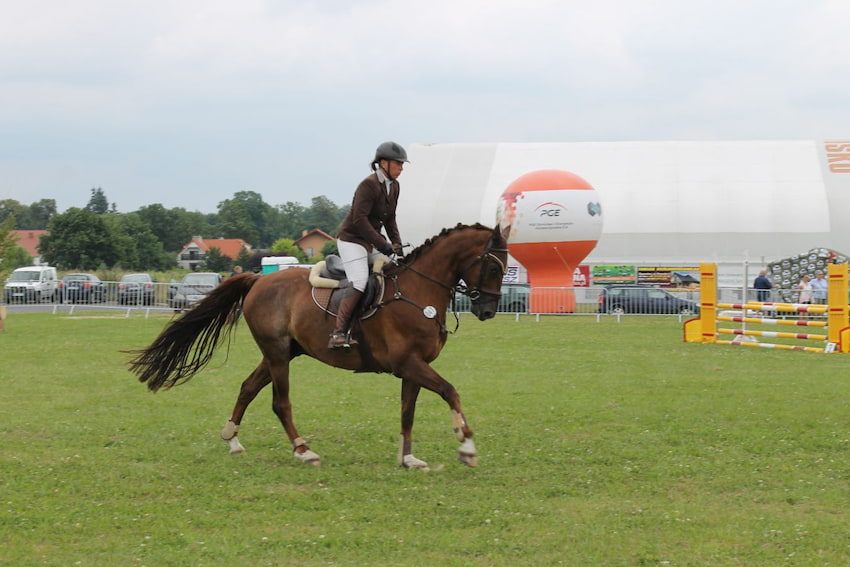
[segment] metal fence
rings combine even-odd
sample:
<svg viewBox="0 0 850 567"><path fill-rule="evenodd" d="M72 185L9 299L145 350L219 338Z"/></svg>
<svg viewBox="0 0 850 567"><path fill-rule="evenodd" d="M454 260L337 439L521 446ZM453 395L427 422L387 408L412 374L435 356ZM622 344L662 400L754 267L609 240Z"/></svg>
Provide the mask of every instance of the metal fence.
<svg viewBox="0 0 850 567"><path fill-rule="evenodd" d="M577 315L581 316L666 315L693 316L699 313L700 290L694 288L682 289L641 286L574 287L531 287L527 285L505 285L498 309L498 313L518 315ZM182 311L201 299L214 286L195 286L191 300L187 302L185 293L181 294L181 284L176 282L159 282L129 286L110 281L101 283L103 287L70 294L67 289L56 288L49 297L39 298L28 296L11 297L8 293L3 293L2 304L21 307L52 306L55 311L76 310L82 308L104 310ZM745 295L750 300L756 300L756 290L737 288L719 288L718 301L734 303L741 302ZM454 305L449 307L460 313L469 313L470 299L458 294ZM781 301L782 296L775 289L770 300Z"/></svg>
<svg viewBox="0 0 850 567"><path fill-rule="evenodd" d="M189 286L176 282L129 283L106 281L82 283L72 288L66 284L51 286L45 289L30 291L19 288L4 287L3 304L18 307L28 307L51 306L55 308L67 308L72 311L81 308L128 310L170 310L181 311L189 308L212 290L214 286L198 284Z"/></svg>

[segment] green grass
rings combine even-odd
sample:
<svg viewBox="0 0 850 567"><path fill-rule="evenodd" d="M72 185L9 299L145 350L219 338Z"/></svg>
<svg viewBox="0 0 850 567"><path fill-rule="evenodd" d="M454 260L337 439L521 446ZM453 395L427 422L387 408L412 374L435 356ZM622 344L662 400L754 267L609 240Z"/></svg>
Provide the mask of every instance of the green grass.
<svg viewBox="0 0 850 567"><path fill-rule="evenodd" d="M10 315L0 339L0 563L11 565L672 565L846 565L850 552L850 452L849 357L682 343L681 325L675 317L625 317L621 323L589 317L499 318L481 324L467 315L434 367L459 389L479 450L479 469L459 465L447 407L435 394L423 392L418 405L414 453L436 469L426 473L396 468L399 384L392 376L348 373L302 358L292 364L293 405L300 432L324 459L320 469L298 464L270 407L270 391L263 392L248 411L239 437L249 452L232 458L219 436L241 382L260 358L246 327L241 324L229 352L223 347L209 367L187 384L153 395L127 371L121 350L151 343L168 318L75 318L45 314Z"/></svg>

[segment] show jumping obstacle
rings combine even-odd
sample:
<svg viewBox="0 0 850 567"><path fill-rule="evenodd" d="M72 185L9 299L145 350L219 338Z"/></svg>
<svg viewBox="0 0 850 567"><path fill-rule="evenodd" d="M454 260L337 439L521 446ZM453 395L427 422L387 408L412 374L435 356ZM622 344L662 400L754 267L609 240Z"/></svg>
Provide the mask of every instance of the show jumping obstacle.
<svg viewBox="0 0 850 567"><path fill-rule="evenodd" d="M695 342L792 350L821 353L836 352L850 353L850 327L848 323L848 263L828 265L827 305L759 302L731 303L717 303L717 281L716 264L706 263L700 265L701 280L700 317L686 321L683 328L685 342ZM818 327L827 334L756 330L746 329L747 323L762 325ZM826 344L822 347L788 344L761 343L756 341L744 341L742 337L762 337L819 341ZM747 314L747 310L765 313L791 313L826 316L826 320L796 319L781 319ZM717 322L735 322L743 324L741 329L719 328ZM741 315L718 314L718 310L740 310ZM732 335L737 338L731 340L718 339L722 335Z"/></svg>

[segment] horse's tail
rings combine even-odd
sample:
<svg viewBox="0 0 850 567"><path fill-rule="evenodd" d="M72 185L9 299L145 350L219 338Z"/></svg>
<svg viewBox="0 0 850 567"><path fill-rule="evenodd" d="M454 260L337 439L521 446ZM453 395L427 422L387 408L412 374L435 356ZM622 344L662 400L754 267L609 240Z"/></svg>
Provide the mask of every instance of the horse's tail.
<svg viewBox="0 0 850 567"><path fill-rule="evenodd" d="M179 318L169 323L152 344L143 350L128 351L136 356L129 362L130 369L152 391L171 387L188 380L209 362L222 337L227 335L238 320L241 313L241 302L259 278L257 274L245 274L228 278L192 309Z"/></svg>

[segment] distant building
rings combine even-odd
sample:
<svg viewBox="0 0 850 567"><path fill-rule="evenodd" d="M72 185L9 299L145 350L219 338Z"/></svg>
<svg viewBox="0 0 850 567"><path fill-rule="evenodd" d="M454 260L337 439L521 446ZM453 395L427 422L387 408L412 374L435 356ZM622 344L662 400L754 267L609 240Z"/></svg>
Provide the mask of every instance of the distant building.
<svg viewBox="0 0 850 567"><path fill-rule="evenodd" d="M11 230L13 238L17 237L16 245L24 249L33 259L32 261L35 266L41 263L41 257L38 248L41 236L50 234L48 230Z"/></svg>
<svg viewBox="0 0 850 567"><path fill-rule="evenodd" d="M295 245L299 247L304 252L308 258L321 254L321 250L326 243L330 241L335 241L335 238L320 229L316 228L309 231L304 230L299 238L294 241Z"/></svg>
<svg viewBox="0 0 850 567"><path fill-rule="evenodd" d="M222 238L212 239L205 239L200 236L194 236L191 241L182 248L177 256L177 263L179 267L190 270L195 270L203 262L211 248L217 248L223 255L235 260L239 254L243 249L250 253L253 249L252 246L241 239L226 239Z"/></svg>

